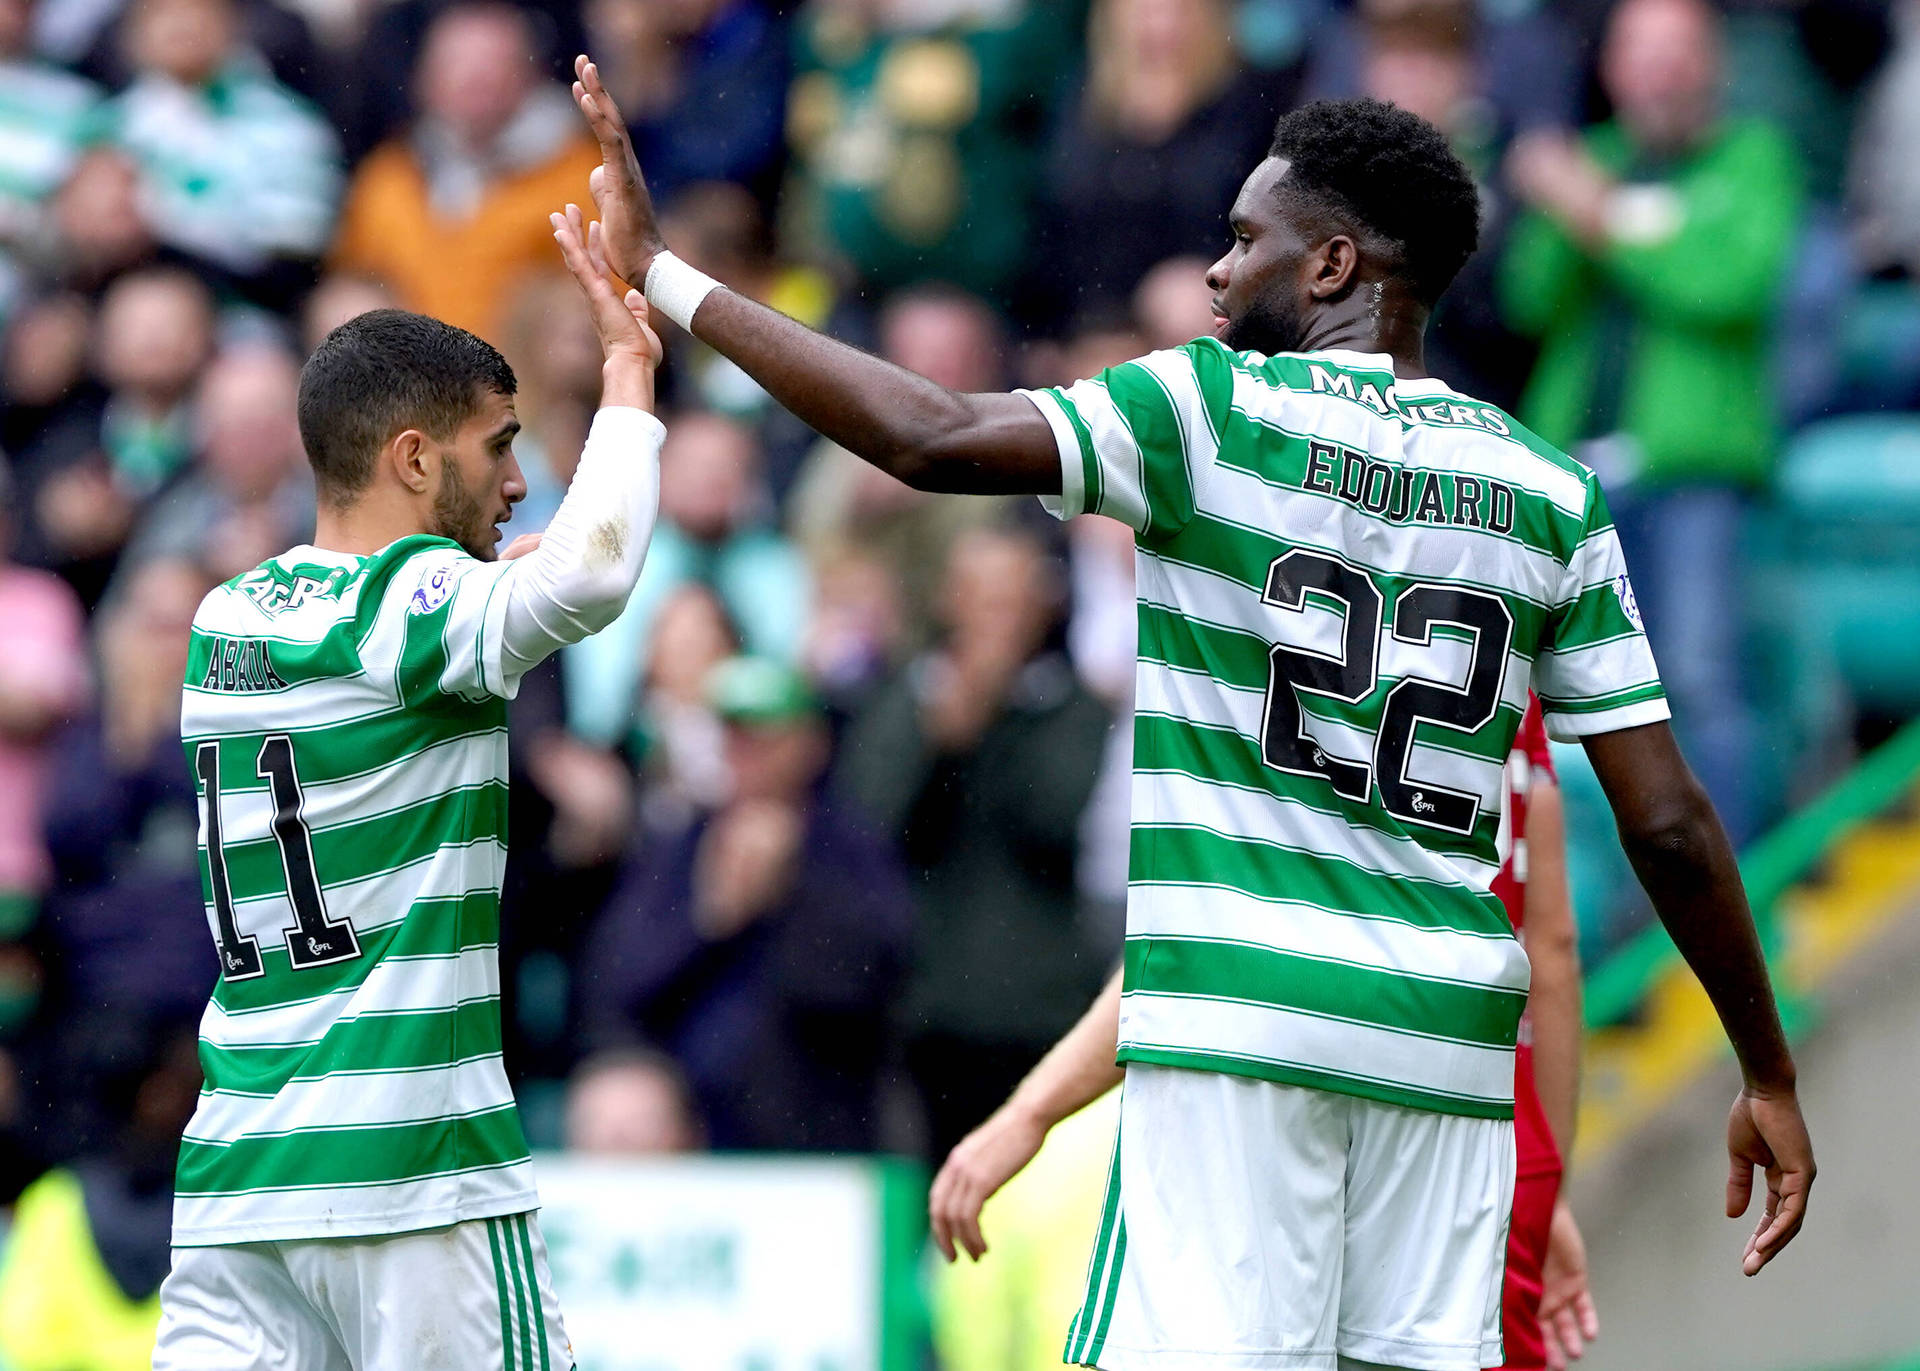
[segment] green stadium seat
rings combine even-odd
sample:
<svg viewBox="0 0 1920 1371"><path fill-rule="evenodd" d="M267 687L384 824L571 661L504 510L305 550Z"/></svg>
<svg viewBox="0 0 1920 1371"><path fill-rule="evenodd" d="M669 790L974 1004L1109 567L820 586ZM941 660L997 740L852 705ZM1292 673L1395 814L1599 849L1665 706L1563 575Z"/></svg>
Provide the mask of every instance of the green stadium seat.
<svg viewBox="0 0 1920 1371"><path fill-rule="evenodd" d="M1812 424L1791 441L1779 468L1775 508L1756 544L1755 607L1773 632L1762 635L1793 646L1795 654L1812 654L1811 666L1829 664L1857 705L1879 713L1904 716L1920 713L1920 414L1846 416Z"/></svg>

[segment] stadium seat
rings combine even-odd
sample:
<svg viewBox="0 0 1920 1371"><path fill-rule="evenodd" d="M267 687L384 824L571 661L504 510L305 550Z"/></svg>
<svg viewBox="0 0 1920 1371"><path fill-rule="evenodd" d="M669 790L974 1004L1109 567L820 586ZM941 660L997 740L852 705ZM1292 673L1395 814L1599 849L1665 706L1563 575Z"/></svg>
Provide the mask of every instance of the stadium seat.
<svg viewBox="0 0 1920 1371"><path fill-rule="evenodd" d="M1851 415L1811 424L1791 441L1779 469L1776 504L1755 547L1755 604L1776 632L1764 635L1813 657L1808 667L1830 664L1859 708L1890 714L1910 714L1920 709L1920 529L1920 415Z"/></svg>

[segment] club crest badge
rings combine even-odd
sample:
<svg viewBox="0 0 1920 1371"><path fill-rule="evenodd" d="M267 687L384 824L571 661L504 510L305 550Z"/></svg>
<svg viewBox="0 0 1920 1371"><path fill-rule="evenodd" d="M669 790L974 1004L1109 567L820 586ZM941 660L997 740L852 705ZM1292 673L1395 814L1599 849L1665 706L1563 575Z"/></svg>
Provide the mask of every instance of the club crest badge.
<svg viewBox="0 0 1920 1371"><path fill-rule="evenodd" d="M454 586L453 567L443 566L433 572L431 576L413 592L409 608L410 613L423 615L432 613L445 604L452 594Z"/></svg>
<svg viewBox="0 0 1920 1371"><path fill-rule="evenodd" d="M1621 572L1614 577L1613 586L1623 612L1635 629L1644 632L1644 623L1630 579L1626 572Z"/></svg>

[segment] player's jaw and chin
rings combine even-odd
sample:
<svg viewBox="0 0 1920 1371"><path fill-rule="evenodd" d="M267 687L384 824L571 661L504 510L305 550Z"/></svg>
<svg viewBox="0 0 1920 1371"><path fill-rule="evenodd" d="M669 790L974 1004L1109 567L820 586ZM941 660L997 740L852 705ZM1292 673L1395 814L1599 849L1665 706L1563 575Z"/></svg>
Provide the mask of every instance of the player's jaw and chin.
<svg viewBox="0 0 1920 1371"><path fill-rule="evenodd" d="M512 516L510 506L497 518L489 518L483 499L468 485L460 472L458 460L449 453L441 467L441 475L432 510L430 532L458 543L470 555L481 561L495 561L501 533L498 526Z"/></svg>

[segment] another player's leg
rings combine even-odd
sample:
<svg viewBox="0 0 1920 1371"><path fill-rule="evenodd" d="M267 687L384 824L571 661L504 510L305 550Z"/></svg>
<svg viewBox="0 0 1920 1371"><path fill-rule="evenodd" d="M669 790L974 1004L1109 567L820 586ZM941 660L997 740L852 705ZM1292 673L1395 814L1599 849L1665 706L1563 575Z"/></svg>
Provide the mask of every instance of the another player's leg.
<svg viewBox="0 0 1920 1371"><path fill-rule="evenodd" d="M295 1283L330 1319L355 1371L495 1371L571 1371L574 1361L554 1295L537 1214L526 1213L381 1238L310 1240L279 1244Z"/></svg>
<svg viewBox="0 0 1920 1371"><path fill-rule="evenodd" d="M1331 1371L1334 1361L1348 1132L1348 1097L1206 1071L1132 1065L1126 1071L1113 1177L1103 1211L1084 1304L1071 1326L1064 1360L1111 1371L1181 1371L1201 1363Z"/></svg>
<svg viewBox="0 0 1920 1371"><path fill-rule="evenodd" d="M261 1367L290 1367L305 1371L355 1371L325 1315L306 1298L279 1257L277 1245L263 1243L174 1249L172 1268L160 1291L161 1319L153 1360L153 1371L257 1371Z"/></svg>
<svg viewBox="0 0 1920 1371"><path fill-rule="evenodd" d="M1352 1101L1352 1149L1348 1176L1344 1271L1340 1297L1338 1345L1343 1362L1427 1371L1477 1371L1502 1364L1501 1323L1503 1280L1515 1182L1515 1147L1512 1121L1443 1114L1357 1099Z"/></svg>

